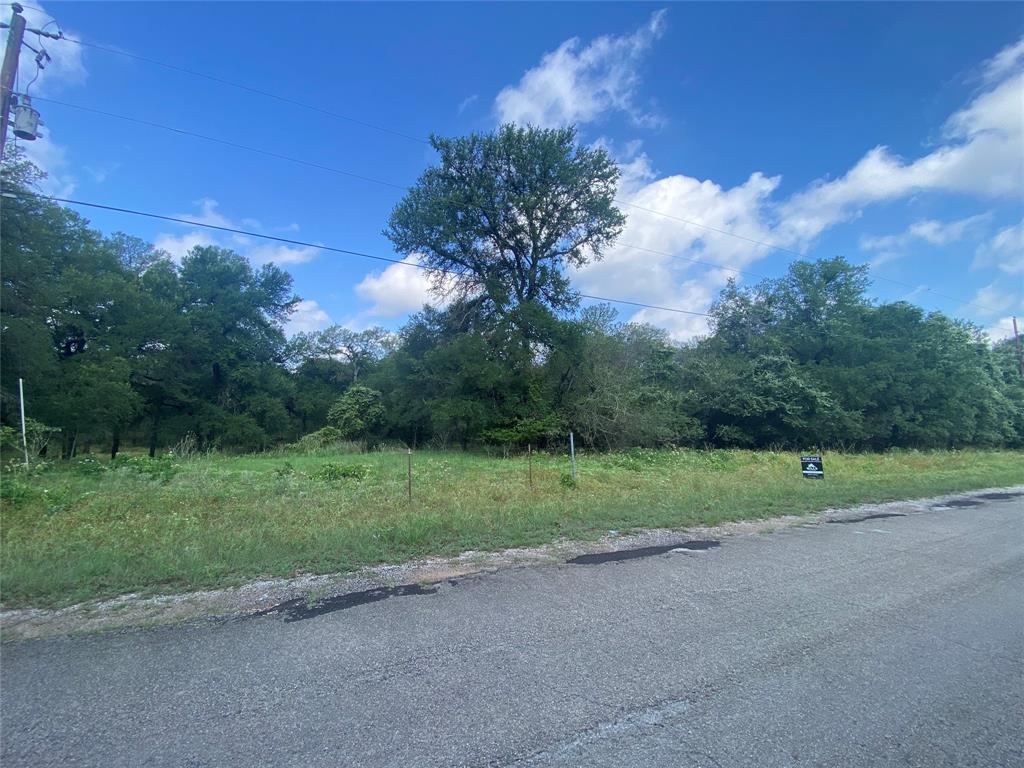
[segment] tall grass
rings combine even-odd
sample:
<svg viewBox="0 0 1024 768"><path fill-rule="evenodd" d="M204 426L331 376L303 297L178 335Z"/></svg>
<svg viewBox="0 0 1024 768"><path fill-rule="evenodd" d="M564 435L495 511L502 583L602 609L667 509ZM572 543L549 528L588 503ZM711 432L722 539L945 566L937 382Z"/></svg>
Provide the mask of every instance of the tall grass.
<svg viewBox="0 0 1024 768"><path fill-rule="evenodd" d="M502 459L462 453L420 452L414 455L413 501L406 500L406 454L397 452L288 454L263 454L237 457L211 456L152 464L140 459L115 468L94 460L53 468L33 476L3 475L0 594L6 606L55 605L120 593L186 590L233 584L260 577L339 571L422 556L540 544L561 537L590 538L609 530L684 526L812 511L832 506L910 497L1024 482L1024 453L1007 451L909 452L825 455L826 481L803 480L796 455L769 451L642 451L579 457L579 481L575 489L561 482L569 467L563 456L534 455L532 489L529 485L526 457Z"/></svg>

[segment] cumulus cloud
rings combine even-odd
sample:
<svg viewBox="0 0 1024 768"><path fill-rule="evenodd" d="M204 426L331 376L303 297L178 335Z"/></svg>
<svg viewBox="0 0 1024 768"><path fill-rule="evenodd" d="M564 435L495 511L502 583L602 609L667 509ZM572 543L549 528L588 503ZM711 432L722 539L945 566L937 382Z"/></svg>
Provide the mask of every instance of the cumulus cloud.
<svg viewBox="0 0 1024 768"><path fill-rule="evenodd" d="M301 300L297 305L285 325L285 331L288 336L293 336L297 333L319 331L331 325L331 319L327 312L321 308L315 300Z"/></svg>
<svg viewBox="0 0 1024 768"><path fill-rule="evenodd" d="M313 246L302 246L275 242L233 233L220 233L206 229L196 228L181 234L160 233L156 238L153 245L168 252L175 261L180 261L193 247L215 245L231 249L248 258L256 266L270 263L281 265L292 265L308 262L319 254L320 248ZM184 219L201 224L238 229L238 225L220 211L218 202L210 197L196 201L197 211L175 214L175 218ZM257 232L262 229L261 223L253 219L242 219L242 226L249 230Z"/></svg>
<svg viewBox="0 0 1024 768"><path fill-rule="evenodd" d="M900 158L882 145L868 151L848 172L833 180L820 180L782 200L775 196L781 178L755 172L743 183L730 188L682 174L655 178L649 158L635 150L632 155L617 155L624 175L619 197L629 218L624 235L603 261L578 270L572 277L583 292L703 312L731 274L730 269L746 269L778 248L799 253L806 252L824 232L838 224L858 217L866 207L922 194L958 193L998 202L1015 199L1024 187L1024 120L1020 109L1024 99L1024 75L1020 56L1006 54L988 71L1001 73L1002 79L992 80L944 124L940 143L914 159ZM864 239L861 246L876 253L874 267L898 257L902 248L914 241L940 246L963 239L990 219L988 213L948 222L928 219L913 223L901 234ZM1004 271L1015 273L1020 267L1019 229L1013 228L998 235L978 255L982 263L998 261ZM700 330L703 320L646 309L633 318L656 322L681 340ZM719 265L721 269L699 270L688 258ZM667 213L700 226L645 212L643 208ZM634 250L629 245L640 246L662 254ZM712 231L725 230L741 238Z"/></svg>
<svg viewBox="0 0 1024 768"><path fill-rule="evenodd" d="M771 250L759 242L771 242L775 235L767 215L770 198L780 181L755 172L743 183L727 189L711 181L678 174L649 182L622 200L629 219L619 241L600 262L592 263L573 273L574 282L584 293L619 298L705 313L720 288L729 278ZM634 320L656 323L681 340L707 331L706 318L646 308L633 316ZM674 220L649 211L676 212L686 215ZM730 236L711 230L721 230L741 237ZM693 260L704 262L699 268Z"/></svg>
<svg viewBox="0 0 1024 768"><path fill-rule="evenodd" d="M404 258L401 264L394 264L381 271L370 272L355 288L356 294L365 301L371 302L371 306L360 313L360 318L396 318L420 310L426 304L441 305L445 303L443 297L434 296L431 276L427 271L416 266L419 262L419 257L414 254Z"/></svg>
<svg viewBox="0 0 1024 768"><path fill-rule="evenodd" d="M973 266L977 268L994 266L1008 274L1019 275L1024 274L1024 220L1021 223L1003 228L988 241L980 246L976 254Z"/></svg>
<svg viewBox="0 0 1024 768"><path fill-rule="evenodd" d="M505 87L496 98L494 108L499 121L550 127L593 121L610 112L624 112L635 124L658 124L659 119L655 114L638 106L636 100L640 63L651 46L664 33L666 12L662 10L654 13L646 23L632 33L621 36L601 36L582 47L579 38L568 39L555 50L544 55L538 65L525 73L517 85Z"/></svg>
<svg viewBox="0 0 1024 768"><path fill-rule="evenodd" d="M205 247L219 244L208 232L201 230L195 230L184 234L176 235L161 233L154 240L154 248L167 252L175 262L179 262L195 247Z"/></svg>

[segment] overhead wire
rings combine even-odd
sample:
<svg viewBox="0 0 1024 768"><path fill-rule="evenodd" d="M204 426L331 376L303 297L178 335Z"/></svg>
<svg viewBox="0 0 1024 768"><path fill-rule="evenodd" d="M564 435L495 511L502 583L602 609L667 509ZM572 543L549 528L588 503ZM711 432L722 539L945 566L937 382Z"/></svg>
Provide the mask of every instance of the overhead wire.
<svg viewBox="0 0 1024 768"><path fill-rule="evenodd" d="M145 126L265 156L404 191L408 191L410 186L380 179L292 156L148 120L67 102L47 97L35 97L38 101ZM802 258L803 254L793 250L710 226L694 222L626 201L616 200L617 203L705 229L754 244L783 252ZM641 251L737 274L768 280L766 275L709 261L621 242L618 246L634 250ZM960 298L943 294L926 287L925 290L935 296L990 312L995 311L991 308ZM920 287L905 282L873 274L873 279L913 289Z"/></svg>
<svg viewBox="0 0 1024 768"><path fill-rule="evenodd" d="M13 197L27 196L65 204L122 213L153 219L166 221L291 245L310 248L420 269L424 271L459 276L465 275L455 270L432 267L416 262L318 243L273 235L174 216L153 213L124 207L41 194L21 191L15 193L5 191L4 196ZM629 300L580 293L582 298L611 303L627 305L674 313L712 318L712 314L678 308L662 306Z"/></svg>
<svg viewBox="0 0 1024 768"><path fill-rule="evenodd" d="M275 100L368 128L423 144L430 144L429 140L400 131L329 110L303 101L189 68L128 52L117 48L68 37L61 30L59 39L77 45L139 61ZM50 99L50 103L149 126L259 154L406 191L409 187L290 156L149 121ZM615 203L701 229L800 258L806 255L793 249L756 239L632 202L615 198ZM750 271L648 248L621 243L622 247L648 252L733 273L766 279L766 277ZM961 298L938 292L925 285L923 291L936 297L995 313L995 309ZM905 282L875 274L872 279L914 289L922 288Z"/></svg>

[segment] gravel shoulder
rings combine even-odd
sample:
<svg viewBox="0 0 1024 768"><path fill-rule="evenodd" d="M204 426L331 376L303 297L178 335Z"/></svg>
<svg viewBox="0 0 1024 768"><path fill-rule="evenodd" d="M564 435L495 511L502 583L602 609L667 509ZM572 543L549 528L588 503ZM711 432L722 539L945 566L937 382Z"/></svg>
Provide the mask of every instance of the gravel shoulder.
<svg viewBox="0 0 1024 768"><path fill-rule="evenodd" d="M611 531L595 541L560 540L544 546L491 552L465 551L457 557L422 559L400 564L382 564L350 573L303 575L292 578L253 581L236 587L154 596L127 594L111 599L85 602L59 609L26 608L0 611L0 638L4 643L56 636L85 634L204 621L217 621L248 615L267 613L290 606L319 604L342 599L369 602L386 597L389 590L406 587L423 587L477 574L516 568L557 564L582 556L719 540L728 537L765 535L793 526L812 526L918 513L941 507L971 506L999 494L1024 495L1024 485L1003 488L991 488L925 498L860 505L799 516L790 515L760 520L732 522L712 527L644 530L627 534Z"/></svg>

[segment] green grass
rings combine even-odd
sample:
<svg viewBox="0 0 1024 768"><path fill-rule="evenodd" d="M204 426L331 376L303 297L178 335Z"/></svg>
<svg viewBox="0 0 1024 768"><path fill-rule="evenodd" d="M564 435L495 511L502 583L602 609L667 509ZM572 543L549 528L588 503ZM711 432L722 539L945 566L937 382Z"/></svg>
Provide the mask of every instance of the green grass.
<svg viewBox="0 0 1024 768"><path fill-rule="evenodd" d="M462 453L420 452L414 455L414 501L407 502L405 453L213 456L170 465L166 477L128 466L110 470L102 462L51 468L29 477L16 473L3 474L0 590L5 606L52 606L128 592L180 591L234 584L261 577L345 571L371 564L424 556L542 544L561 537L590 539L612 529L675 527L807 512L832 506L930 495L982 487L1024 483L1024 453L1008 451L898 452L879 454L825 454L826 481L803 480L795 453L680 450L580 456L577 489L561 483L569 467L563 456L534 456L534 488L528 487L526 458L501 459ZM320 480L325 464L365 466L365 476Z"/></svg>

